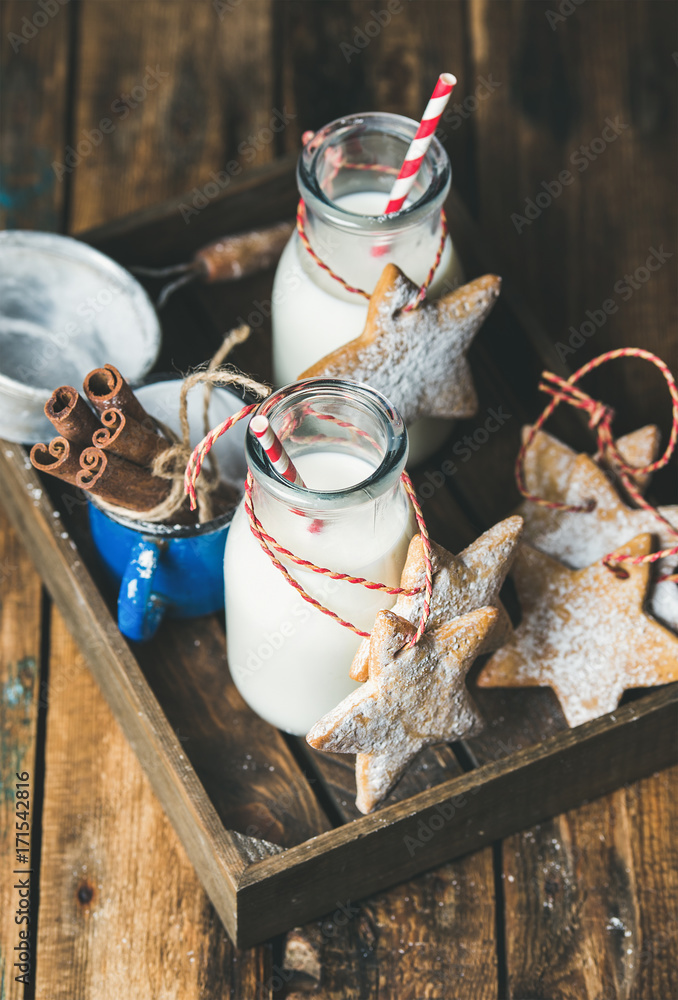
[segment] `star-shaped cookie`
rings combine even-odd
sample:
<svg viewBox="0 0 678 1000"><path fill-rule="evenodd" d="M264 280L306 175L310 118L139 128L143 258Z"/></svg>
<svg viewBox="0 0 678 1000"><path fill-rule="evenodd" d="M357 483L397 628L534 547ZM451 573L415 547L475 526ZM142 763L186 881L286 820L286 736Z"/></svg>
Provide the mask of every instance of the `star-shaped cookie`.
<svg viewBox="0 0 678 1000"><path fill-rule="evenodd" d="M379 612L371 635L368 680L313 726L306 738L310 745L321 750L343 753L356 753L357 808L365 814L385 797L409 762L427 745L455 740L477 733L482 727L482 720L466 687L466 675L488 633L494 625L498 614L497 609L488 607L471 612L424 634L413 648L405 646L417 630L413 625L389 611Z"/></svg>
<svg viewBox="0 0 678 1000"><path fill-rule="evenodd" d="M425 301L412 311L404 311L403 307L416 297L418 289L394 264L387 264L370 299L365 329L359 337L326 356L303 373L298 378L321 377L343 378L365 383L380 391L394 404L407 424L420 417L459 418L472 416L477 411L477 399L466 354L474 337L499 295L501 279L493 275L485 275L432 302Z"/></svg>
<svg viewBox="0 0 678 1000"><path fill-rule="evenodd" d="M562 442L541 429L535 435L525 454L524 470L527 489L534 495L547 500L564 501L571 472L578 453ZM642 468L652 463L657 457L660 440L659 429L654 425L647 425L629 434L621 437L616 442L619 453L626 463L635 468ZM650 476L646 474L634 477L637 486L644 491ZM525 425L522 430L522 438L525 443L531 428ZM531 501L524 501L532 507Z"/></svg>
<svg viewBox="0 0 678 1000"><path fill-rule="evenodd" d="M582 507L591 499L597 504L591 512L575 512L547 509L528 502L520 508L525 521L524 541L576 569L587 566L641 533L649 533L656 537L659 549L670 548L678 544L678 540L651 511L627 507L606 475L588 455L580 455L574 460L565 496L566 502ZM650 596L652 610L661 621L678 631L678 586L671 581L657 583ZM658 507L658 511L678 530L678 506ZM673 571L678 556L659 561L657 571L662 574Z"/></svg>
<svg viewBox="0 0 678 1000"><path fill-rule="evenodd" d="M510 619L499 598L499 593L513 560L523 530L523 519L518 516L512 516L492 527L458 555L454 555L436 543L431 542L431 556L433 583L427 628L432 629L443 623L482 607L493 606L498 610L497 620L478 653L492 652L503 644L512 631ZM421 535L417 534L411 540L399 587L409 590L424 587L426 569ZM412 596L400 595L391 611L417 627L423 610L424 595L423 590ZM352 663L350 675L354 680L363 681L367 680L370 640L364 639Z"/></svg>
<svg viewBox="0 0 678 1000"><path fill-rule="evenodd" d="M653 686L678 680L678 638L642 611L650 575L649 564L623 564L628 576L622 580L599 560L584 569L572 570L524 543L516 556L513 572L523 612L523 620L505 646L498 650L483 667L477 680L479 687L549 686L556 692L569 726L576 726L615 709L625 689ZM616 551L634 556L652 552L651 535L642 534Z"/></svg>

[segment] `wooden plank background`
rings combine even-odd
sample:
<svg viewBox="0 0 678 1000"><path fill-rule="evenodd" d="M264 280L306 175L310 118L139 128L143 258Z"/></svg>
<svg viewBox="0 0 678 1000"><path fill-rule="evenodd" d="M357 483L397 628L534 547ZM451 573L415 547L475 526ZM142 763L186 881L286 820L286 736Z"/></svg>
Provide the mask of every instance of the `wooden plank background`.
<svg viewBox="0 0 678 1000"><path fill-rule="evenodd" d="M619 344L648 346L678 371L676 319L677 6L662 0L568 3L533 0L85 0L3 0L0 11L3 80L0 90L0 223L5 226L77 232L205 184L232 159L245 170L298 149L300 133L345 113L374 108L419 116L438 71L452 69L460 80L444 135L458 187L482 229L500 272L520 290L551 339L575 366ZM39 579L4 523L1 532L3 788L2 838L13 848L11 781L16 768L32 771L34 799L34 905L39 901L36 969L28 997L255 997L540 998L666 1000L677 995L678 927L674 916L677 873L675 772L662 773L361 904L338 900L335 915L244 954L232 949L158 804L56 612L40 605ZM668 408L652 371L619 364L590 381L594 391L617 408L620 432L654 419L666 429ZM0 995L21 997L10 970L14 927L3 920ZM580 334L581 325L611 297L619 307L591 337ZM652 248L671 255L656 273L639 272ZM516 219L539 194L540 214L524 223ZM282 133L267 129L276 111L289 120ZM558 175L566 169L573 179L558 192ZM2 902L15 899L5 877ZM674 471L663 485L676 497ZM106 117L114 130L96 135Z"/></svg>

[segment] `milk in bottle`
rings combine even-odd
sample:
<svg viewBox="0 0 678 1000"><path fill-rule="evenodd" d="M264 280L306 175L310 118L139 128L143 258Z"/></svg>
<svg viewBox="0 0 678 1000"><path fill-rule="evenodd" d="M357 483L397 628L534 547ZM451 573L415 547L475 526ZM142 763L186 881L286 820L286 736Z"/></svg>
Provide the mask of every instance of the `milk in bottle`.
<svg viewBox="0 0 678 1000"><path fill-rule="evenodd" d="M406 204L398 215L383 216L393 182L418 123L398 115L368 114L348 117L326 125L306 145L300 157L297 174L299 189L305 205L305 230L312 247L325 264L352 286L371 293L386 263L395 262L414 283L423 284L437 255L442 239L441 209L451 181L450 161L440 143L434 138ZM358 336L364 327L368 301L357 292L350 292L315 262L295 231L283 253L276 272L272 300L274 378L278 384L287 384L326 354ZM411 462L419 461L435 450L450 430L450 421L426 420L416 422L409 430ZM464 280L461 264L447 235L441 260L427 294L432 299L455 288Z"/></svg>
<svg viewBox="0 0 678 1000"><path fill-rule="evenodd" d="M400 477L407 455L407 434L399 416L381 394L355 383L319 379L304 381L271 396L260 408L287 450L306 486L301 488L284 480L272 469L254 434L248 430L246 441L248 464L252 473L254 509L266 532L293 554L316 565L397 588L415 523ZM305 601L273 564L250 529L244 502L236 513L229 532L225 556L226 624L229 663L234 682L245 700L262 717L285 731L301 736L357 686L349 677L350 666L361 637ZM377 611L392 607L395 596L317 574L284 557L280 560L308 594L365 633L371 630Z"/></svg>

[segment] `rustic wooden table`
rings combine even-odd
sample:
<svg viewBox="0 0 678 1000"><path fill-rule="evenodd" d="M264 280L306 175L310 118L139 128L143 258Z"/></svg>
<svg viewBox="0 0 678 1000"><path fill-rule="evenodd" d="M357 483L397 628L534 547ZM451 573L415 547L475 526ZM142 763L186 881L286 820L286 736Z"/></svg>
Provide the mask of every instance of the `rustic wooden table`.
<svg viewBox="0 0 678 1000"><path fill-rule="evenodd" d="M332 0L331 4L246 0L109 2L105 0L4 0L0 9L3 61L0 210L5 226L76 231L206 183L231 158L246 168L297 148L300 132L347 111L376 107L417 116L439 68L460 69L459 107L445 127L458 185L495 249L502 273L512 276L553 338L581 359L625 343L652 347L677 370L675 266L633 279L652 247L676 252L676 8L669 3L531 3ZM676 772L667 770L359 904L349 900L325 919L244 953L232 947L149 785L28 558L5 521L0 517L0 664L2 700L2 850L0 994L3 998L243 998L306 997L471 1000L669 1000L678 996L678 872ZM18 935L14 840L15 775L26 770L31 780L31 975L25 993L12 968ZM600 377L596 389L619 409L622 431L666 415L649 375ZM612 295L620 308L588 341L581 324ZM276 108L288 122L279 134L267 129ZM538 214L526 211L526 200L548 191ZM558 193L558 174L567 168L573 177Z"/></svg>

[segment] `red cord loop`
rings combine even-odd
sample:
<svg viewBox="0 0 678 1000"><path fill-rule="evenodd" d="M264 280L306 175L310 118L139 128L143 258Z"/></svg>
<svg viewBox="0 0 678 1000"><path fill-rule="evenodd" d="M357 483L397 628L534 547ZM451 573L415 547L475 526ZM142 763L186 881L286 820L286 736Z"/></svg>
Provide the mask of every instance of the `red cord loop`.
<svg viewBox="0 0 678 1000"><path fill-rule="evenodd" d="M278 555L283 557L304 568L333 579L363 586L367 589L381 591L388 594L412 596L422 591L420 587L414 590L397 587L392 587L318 566L295 555L281 545L265 531L254 510L252 474L248 471L245 486L245 506L251 531L274 566L306 602L363 638L370 636L339 616L309 595L287 569ZM259 403L246 406L211 430L194 449L187 465L184 480L185 491L189 496L191 510L196 508L196 483L207 455L216 441L236 423L258 409ZM403 471L401 480L412 504L423 544L425 568L424 603L417 631L408 643L408 647L414 646L422 636L429 618L432 587L431 545L429 535L413 485L407 474ZM333 416L317 414L323 419L334 420ZM340 427L351 426L345 422L336 420Z"/></svg>
<svg viewBox="0 0 678 1000"><path fill-rule="evenodd" d="M560 403L564 402L587 413L589 417L589 426L596 432L598 448L597 454L607 460L619 477L624 487L639 507L650 512L678 539L678 530L643 497L635 482L634 476L647 475L667 465L675 449L678 438L678 390L675 379L665 362L651 352L640 348L622 348L599 355L584 365L566 380L551 372L543 371L539 386L540 390L551 395L552 399L530 429L516 459L515 474L518 488L523 497L545 508L584 513L594 509L596 502L590 502L585 506L578 506L559 501L549 501L530 493L525 482L525 458L528 450L538 432ZM648 361L657 367L666 381L672 404L672 423L668 444L662 456L645 467L634 467L625 462L619 452L612 430L612 425L615 415L613 409L594 399L577 387L576 383L585 375L609 361L632 357ZM634 557L610 554L602 561L611 570L624 561L633 564L650 563L678 554L678 545L644 556ZM658 579L678 582L678 574L668 574Z"/></svg>
<svg viewBox="0 0 678 1000"><path fill-rule="evenodd" d="M359 295L369 300L371 294L362 289L349 284L328 265L321 258L312 247L305 230L306 208L302 198L298 204L296 219L298 233L302 243L306 250L319 267L340 284L348 292ZM448 231L445 213L441 209L441 237L436 256L427 276L414 299L403 307L403 311L410 311L416 308L424 299L442 258Z"/></svg>

